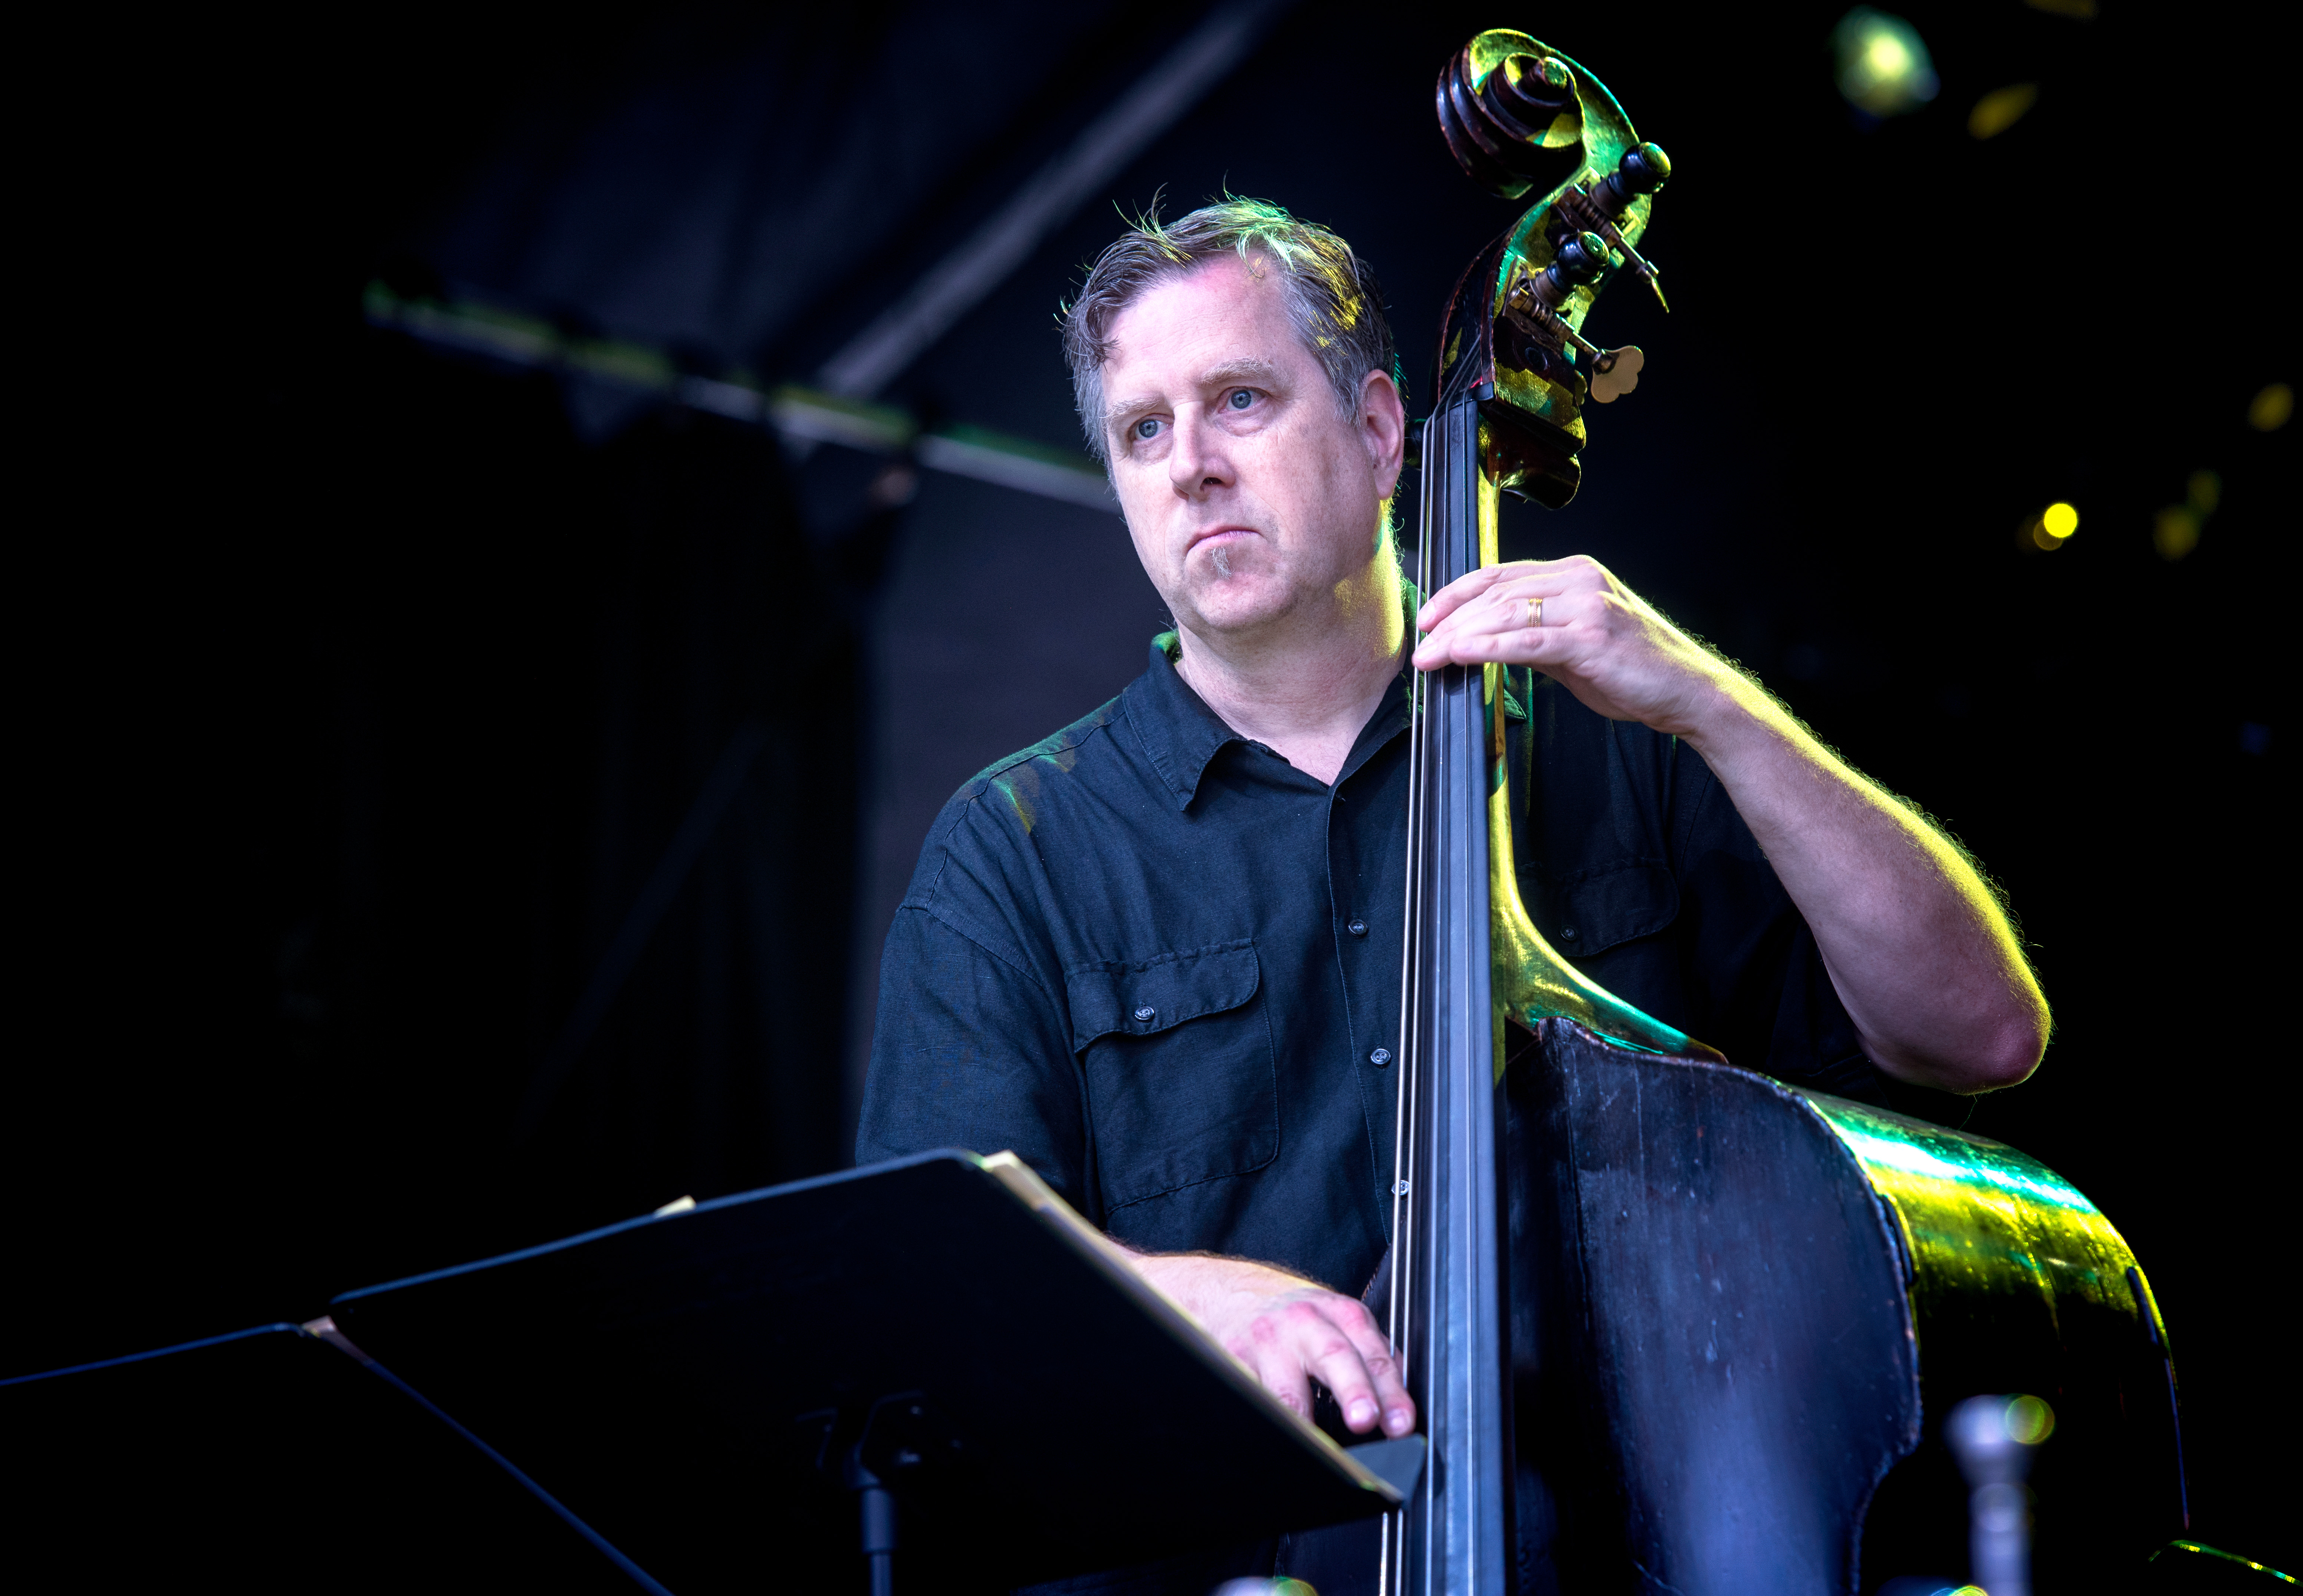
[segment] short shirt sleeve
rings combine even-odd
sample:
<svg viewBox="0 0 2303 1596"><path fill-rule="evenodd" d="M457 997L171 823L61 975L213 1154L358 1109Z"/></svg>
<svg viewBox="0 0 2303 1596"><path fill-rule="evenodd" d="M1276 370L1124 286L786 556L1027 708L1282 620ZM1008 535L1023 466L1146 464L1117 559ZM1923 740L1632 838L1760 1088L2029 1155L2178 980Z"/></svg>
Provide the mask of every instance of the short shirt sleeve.
<svg viewBox="0 0 2303 1596"><path fill-rule="evenodd" d="M1515 808L1522 893L1540 931L1586 975L1626 1001L1723 1053L1734 1063L1818 1089L1885 1105L1886 1091L1835 991L1810 930L1722 785L1692 748L1634 723L1607 720L1548 678L1518 676L1511 689L1526 718L1523 742L1514 752L1513 780L1524 785Z"/></svg>
<svg viewBox="0 0 2303 1596"><path fill-rule="evenodd" d="M985 1154L1011 1150L1076 1208L1099 1222L1080 1080L1060 1005L1022 966L963 933L928 908L908 903L897 915L883 953L876 1029L858 1130L856 1156L861 1163L948 1147Z"/></svg>
<svg viewBox="0 0 2303 1596"><path fill-rule="evenodd" d="M1682 902L1678 951L1696 1034L1713 1036L1732 1060L1775 1077L1839 1094L1877 1099L1876 1073L1826 970L1812 933L1724 789L1699 757L1682 748L1675 797L1686 818L1675 860Z"/></svg>

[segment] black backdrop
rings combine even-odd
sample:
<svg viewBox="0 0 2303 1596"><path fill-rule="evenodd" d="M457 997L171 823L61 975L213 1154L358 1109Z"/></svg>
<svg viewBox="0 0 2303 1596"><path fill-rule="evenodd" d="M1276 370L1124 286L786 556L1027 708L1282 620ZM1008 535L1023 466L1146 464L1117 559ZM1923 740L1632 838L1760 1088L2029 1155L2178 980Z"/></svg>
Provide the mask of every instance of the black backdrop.
<svg viewBox="0 0 2303 1596"><path fill-rule="evenodd" d="M654 17L514 11L299 32L247 23L50 38L55 96L30 145L18 511L14 1034L6 1076L11 1373L317 1308L333 1289L844 1162L877 942L932 809L968 773L1116 692L1161 617L1115 518L933 475L905 510L870 508L871 461L828 449L797 470L759 433L435 356L360 324L359 291L378 272L676 348L689 365L799 380L1190 22L1105 8L749 10L721 5ZM1121 204L1255 192L1340 227L1381 269L1419 391L1438 305L1458 267L1509 214L1455 176L1428 120L1430 74L1478 27L1527 26L1593 64L1679 165L1650 240L1675 297L1669 319L1622 287L1599 307L1607 337L1651 352L1640 394L1595 419L1584 495L1562 516L1510 512L1513 552L1588 551L1759 672L1860 765L1944 818L2009 886L2060 1021L2040 1076L1980 1105L1972 1127L2037 1153L2100 1202L2154 1273L2185 1379L2199 1532L2293 1559L2281 1459L2299 1399L2273 1303L2287 1247L2284 853L2272 794L2293 736L2272 550L2296 517L2290 432L2252 431L2249 397L2292 373L2292 324L2256 213L2288 153L2265 47L2238 13L2107 4L2091 23L2012 4L1911 6L1944 80L1933 106L1878 128L1856 123L1828 82L1829 4L1753 15L1302 10L898 381L898 401L1058 443L1074 434L1048 314ZM2223 496L2189 559L2155 554L2151 517L2210 468ZM664 908L577 1049L570 1025L654 880ZM2014 80L2041 84L2038 109L1988 143L1962 129L1978 95ZM2018 523L2054 497L2081 507L2080 533L2053 555L2018 546ZM682 825L712 792L726 797L680 870Z"/></svg>

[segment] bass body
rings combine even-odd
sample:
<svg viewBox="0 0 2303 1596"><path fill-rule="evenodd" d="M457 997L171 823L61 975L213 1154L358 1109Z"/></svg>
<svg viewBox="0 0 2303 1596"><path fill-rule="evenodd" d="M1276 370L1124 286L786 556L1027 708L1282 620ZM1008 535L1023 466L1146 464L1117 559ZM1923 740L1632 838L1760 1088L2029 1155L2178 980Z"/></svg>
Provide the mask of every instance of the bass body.
<svg viewBox="0 0 2303 1596"><path fill-rule="evenodd" d="M1504 1090L1515 1535L1513 1582L1487 1588L1523 1593L1681 1592L1685 1596L1875 1592L1887 1580L1918 1574L1962 1584L1969 1555L1968 1489L1943 1438L1945 1419L1979 1393L2026 1393L2047 1403L2054 1421L2031 1469L2036 1589L2125 1589L2187 1520L2172 1357L2148 1283L2125 1240L2086 1197L2045 1166L2006 1146L1721 1064L1632 1051L1555 1019L1514 1053Z"/></svg>

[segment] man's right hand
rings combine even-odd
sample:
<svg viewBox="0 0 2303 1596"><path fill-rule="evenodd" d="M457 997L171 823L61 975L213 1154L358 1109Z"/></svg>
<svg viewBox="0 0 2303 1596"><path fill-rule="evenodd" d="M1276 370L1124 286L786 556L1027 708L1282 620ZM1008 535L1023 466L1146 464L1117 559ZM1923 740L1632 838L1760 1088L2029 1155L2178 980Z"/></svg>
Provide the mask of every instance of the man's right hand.
<svg viewBox="0 0 2303 1596"><path fill-rule="evenodd" d="M1378 1427L1395 1439L1413 1432L1415 1406L1401 1382L1396 1361L1374 1317L1361 1302L1270 1265L1230 1258L1137 1254L1128 1251L1129 1261L1144 1278L1188 1310L1216 1340L1253 1371L1265 1389L1307 1420L1312 1415L1311 1382L1316 1379L1336 1400L1350 1430L1362 1433Z"/></svg>

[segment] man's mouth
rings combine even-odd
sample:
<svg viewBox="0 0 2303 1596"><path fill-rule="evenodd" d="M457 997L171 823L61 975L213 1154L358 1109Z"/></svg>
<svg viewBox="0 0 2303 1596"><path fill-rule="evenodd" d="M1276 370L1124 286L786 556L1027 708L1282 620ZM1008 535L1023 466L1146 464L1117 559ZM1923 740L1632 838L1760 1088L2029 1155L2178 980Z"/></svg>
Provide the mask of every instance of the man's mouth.
<svg viewBox="0 0 2303 1596"><path fill-rule="evenodd" d="M1236 526L1222 526L1194 533L1186 546L1185 558L1204 546L1209 548L1211 555L1220 555L1236 544L1258 536L1253 530Z"/></svg>

